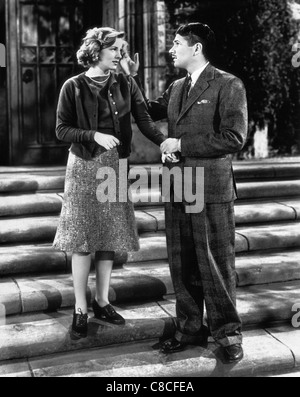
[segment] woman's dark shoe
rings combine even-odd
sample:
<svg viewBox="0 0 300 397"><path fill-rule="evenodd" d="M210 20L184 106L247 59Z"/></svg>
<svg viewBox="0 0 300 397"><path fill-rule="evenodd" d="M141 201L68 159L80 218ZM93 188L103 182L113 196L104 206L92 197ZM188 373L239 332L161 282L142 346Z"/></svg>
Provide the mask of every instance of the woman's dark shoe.
<svg viewBox="0 0 300 397"><path fill-rule="evenodd" d="M162 353L167 354L183 351L187 345L187 344L177 341L177 339L175 339L175 337L172 338L166 341L161 345L160 349Z"/></svg>
<svg viewBox="0 0 300 397"><path fill-rule="evenodd" d="M74 310L73 319L73 321L70 334L72 339L74 340L78 340L82 338L86 338L87 337L88 329L88 314L83 314L81 310L82 309L78 309L79 313L76 313L76 310Z"/></svg>
<svg viewBox="0 0 300 397"><path fill-rule="evenodd" d="M96 300L94 300L92 306L95 316L96 319L111 323L112 324L119 325L123 325L125 324L125 320L121 315L117 313L113 307L110 304L102 308L99 305Z"/></svg>

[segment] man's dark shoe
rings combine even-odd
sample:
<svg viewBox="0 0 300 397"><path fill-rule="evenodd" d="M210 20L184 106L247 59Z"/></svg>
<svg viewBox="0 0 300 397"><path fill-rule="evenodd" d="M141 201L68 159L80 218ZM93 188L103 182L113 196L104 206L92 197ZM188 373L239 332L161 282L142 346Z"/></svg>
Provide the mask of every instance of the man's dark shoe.
<svg viewBox="0 0 300 397"><path fill-rule="evenodd" d="M81 310L82 309L78 309L79 313L76 313L76 310L74 310L73 319L73 321L70 333L71 339L76 340L82 339L87 337L88 329L88 314L83 314Z"/></svg>
<svg viewBox="0 0 300 397"><path fill-rule="evenodd" d="M187 345L188 344L180 342L174 337L164 342L163 343L160 348L161 352L165 354L168 354L183 351Z"/></svg>
<svg viewBox="0 0 300 397"><path fill-rule="evenodd" d="M234 345L223 347L223 351L225 360L227 363L234 363L239 361L243 359L244 355L242 345L240 344L234 344Z"/></svg>
<svg viewBox="0 0 300 397"><path fill-rule="evenodd" d="M109 304L103 308L100 307L96 300L94 300L92 306L95 316L96 319L111 323L112 324L119 325L123 325L125 324L125 320L121 315L117 313L113 307Z"/></svg>

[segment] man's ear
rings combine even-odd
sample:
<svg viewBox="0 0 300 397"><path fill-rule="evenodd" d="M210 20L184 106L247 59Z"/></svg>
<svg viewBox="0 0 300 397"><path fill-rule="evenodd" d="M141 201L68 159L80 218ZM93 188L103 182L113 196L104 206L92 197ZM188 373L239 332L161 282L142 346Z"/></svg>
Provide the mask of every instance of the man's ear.
<svg viewBox="0 0 300 397"><path fill-rule="evenodd" d="M196 45L195 43L195 48L194 55L198 55L202 53L203 49L203 45L201 43L197 43Z"/></svg>

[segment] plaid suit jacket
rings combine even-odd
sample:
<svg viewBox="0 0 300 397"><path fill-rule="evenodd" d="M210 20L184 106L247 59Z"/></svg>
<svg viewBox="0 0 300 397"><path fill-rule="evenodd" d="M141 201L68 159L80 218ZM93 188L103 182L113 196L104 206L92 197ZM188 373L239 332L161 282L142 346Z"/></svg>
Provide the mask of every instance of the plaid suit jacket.
<svg viewBox="0 0 300 397"><path fill-rule="evenodd" d="M182 158L181 163L169 166L192 167L200 167L204 168L205 181L204 186L204 203L220 203L232 201L236 198L236 191L232 166L232 154L240 151L246 142L248 129L248 118L246 92L242 81L233 75L218 69L209 64L201 75L192 89L186 102L181 107L185 78L178 80L171 84L167 91L155 101L148 101L150 115L156 120L166 117L168 118L168 137L181 139L181 152Z"/></svg>

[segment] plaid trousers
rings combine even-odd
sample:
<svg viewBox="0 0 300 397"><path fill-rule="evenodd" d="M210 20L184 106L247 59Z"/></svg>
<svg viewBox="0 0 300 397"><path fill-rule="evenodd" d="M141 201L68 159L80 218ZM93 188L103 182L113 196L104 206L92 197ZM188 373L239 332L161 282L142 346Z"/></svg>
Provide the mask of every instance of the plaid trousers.
<svg viewBox="0 0 300 397"><path fill-rule="evenodd" d="M176 297L177 331L175 335L176 339L184 343L196 344L202 338L204 327L204 302L206 307L208 325L212 336L219 345L228 346L237 343L242 343L241 327L242 323L236 309L235 241L235 231L234 202L215 204L205 204L204 210L197 214L185 214L185 206L181 203L165 203L165 213L168 255L171 275Z"/></svg>

